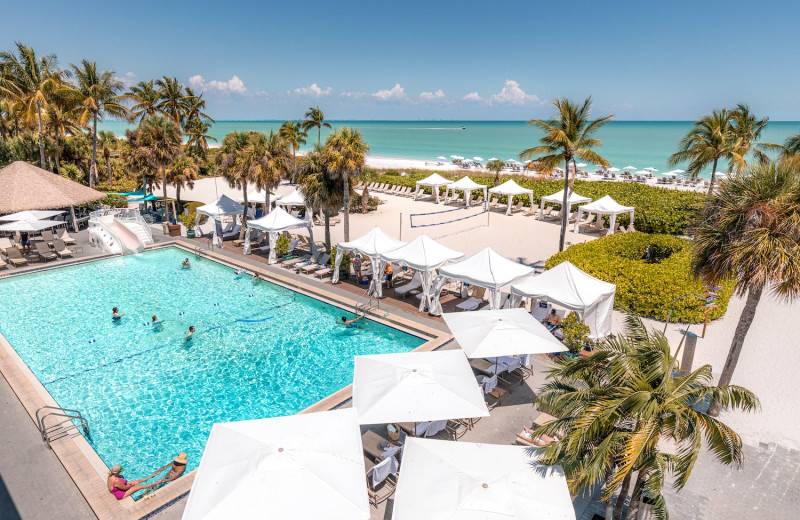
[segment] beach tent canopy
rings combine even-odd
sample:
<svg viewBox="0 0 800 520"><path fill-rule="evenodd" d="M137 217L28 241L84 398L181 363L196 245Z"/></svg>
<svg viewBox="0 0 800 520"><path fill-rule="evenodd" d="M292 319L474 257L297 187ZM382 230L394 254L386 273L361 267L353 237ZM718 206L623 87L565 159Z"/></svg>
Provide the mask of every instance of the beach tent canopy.
<svg viewBox="0 0 800 520"><path fill-rule="evenodd" d="M10 222L0 225L0 232L14 231L27 232L35 232L65 224L65 221L43 220L35 220L31 221L27 220L19 220Z"/></svg>
<svg viewBox="0 0 800 520"><path fill-rule="evenodd" d="M533 274L533 268L524 265L510 260L488 247L462 261L441 267L436 282L431 299L431 307L429 312L434 315L440 315L442 311L439 299L445 282L447 278L458 280L470 284L486 288L490 291L489 303L492 310L500 306L500 289Z"/></svg>
<svg viewBox="0 0 800 520"><path fill-rule="evenodd" d="M222 195L217 199L196 209L198 220L200 215L205 215L209 217L217 219L226 216L241 214L244 210L244 206L226 195Z"/></svg>
<svg viewBox="0 0 800 520"><path fill-rule="evenodd" d="M439 187L448 185L453 183L453 181L443 177L437 173L434 173L426 178L418 181L416 181L416 189L414 197L416 201L420 193L423 186L428 186L432 188L432 192L435 198L435 202L439 203Z"/></svg>
<svg viewBox="0 0 800 520"><path fill-rule="evenodd" d="M508 197L508 201L506 215L511 215L512 199L513 197L519 195L528 195L530 198L530 204L532 207L534 202L533 195L533 191L520 186L512 179L488 190L491 193L501 195L505 195Z"/></svg>
<svg viewBox="0 0 800 520"><path fill-rule="evenodd" d="M65 213L65 211L51 210L27 210L11 214L0 216L0 221L35 221L50 218Z"/></svg>
<svg viewBox="0 0 800 520"><path fill-rule="evenodd" d="M262 204L266 203L267 192L257 189L252 191L247 194L248 204L256 204L260 203ZM270 192L270 200L273 201L280 199L280 196ZM235 199L237 202L241 203L245 202L243 197L240 193Z"/></svg>
<svg viewBox="0 0 800 520"><path fill-rule="evenodd" d="M611 196L607 195L595 201L578 207L578 213L574 229L575 233L579 231L581 221L582 213L594 213L599 216L604 215L609 215L609 229L608 234L613 234L617 215L629 213L630 223L634 223L634 208L620 205Z"/></svg>
<svg viewBox="0 0 800 520"><path fill-rule="evenodd" d="M429 352L414 352L360 356L355 356L353 384L353 407L356 411L359 424L373 424L397 422L418 422L490 416L485 401L468 361L461 350L444 350Z"/></svg>
<svg viewBox="0 0 800 520"><path fill-rule="evenodd" d="M460 191L464 193L465 205L469 205L470 201L471 193L474 190L483 190L485 200L487 197L487 186L485 185L479 184L472 180L469 176L466 176L446 186L445 197L445 204L449 201L451 194L455 195L455 191Z"/></svg>
<svg viewBox="0 0 800 520"><path fill-rule="evenodd" d="M601 339L611 334L612 318L616 285L598 279L581 270L569 261L565 261L541 274L512 285L511 292L516 299L516 304L523 297L541 301L554 303L576 313L581 320L590 328L589 338L594 339Z"/></svg>
<svg viewBox="0 0 800 520"><path fill-rule="evenodd" d="M459 345L469 358L480 358L532 354L542 354L568 351L566 347L553 336L547 328L524 309L520 308L485 310L478 312L467 312L445 313L442 316Z"/></svg>
<svg viewBox="0 0 800 520"><path fill-rule="evenodd" d="M539 218L542 220L545 203L549 203L563 205L564 193L563 189L551 195L542 197L542 199L539 211ZM574 191L570 190L569 195L568 202L570 206L591 202L591 198L579 195Z"/></svg>
<svg viewBox="0 0 800 520"><path fill-rule="evenodd" d="M473 443L408 437L403 448L402 474L395 492L392 520L510 519L521 520L575 520L575 512L562 466L546 466L538 464L538 458L528 447Z"/></svg>
<svg viewBox="0 0 800 520"><path fill-rule="evenodd" d="M283 206L306 206L305 196L298 190L296 189L289 194L278 199L277 204Z"/></svg>
<svg viewBox="0 0 800 520"><path fill-rule="evenodd" d="M92 202L105 198L106 194L22 161L16 161L0 170L0 214L6 214L29 210L45 210L67 208Z"/></svg>
<svg viewBox="0 0 800 520"><path fill-rule="evenodd" d="M269 254L268 263L273 264L277 262L276 251L275 251L278 234L292 229L305 228L308 230L313 253L314 247L314 243L312 225L310 221L303 219L299 219L291 215L281 208L277 207L268 214L256 220L248 220L243 251L244 254L250 254L251 248L250 240L252 228L269 233Z"/></svg>
<svg viewBox="0 0 800 520"><path fill-rule="evenodd" d="M339 269L343 256L346 251L352 252L369 257L372 264L373 275L369 290L370 294L378 297L382 297L382 285L381 281L385 264L381 259L380 255L392 251L406 243L392 238L376 226L364 235L349 242L339 242L336 246L336 255L334 269L331 282L336 284L339 280Z"/></svg>
<svg viewBox="0 0 800 520"><path fill-rule="evenodd" d="M213 426L192 486L183 516L184 520L211 520L261 518L291 518L297 520L369 520L370 508L365 490L365 470L359 426L352 408L330 411L218 424Z"/></svg>
<svg viewBox="0 0 800 520"><path fill-rule="evenodd" d="M436 274L435 270L447 264L464 258L464 254L446 247L425 235L421 235L404 245L380 255L383 262L389 262L413 268L420 272L422 284L422 296L419 308L420 312L424 311L430 304L429 300L431 291Z"/></svg>

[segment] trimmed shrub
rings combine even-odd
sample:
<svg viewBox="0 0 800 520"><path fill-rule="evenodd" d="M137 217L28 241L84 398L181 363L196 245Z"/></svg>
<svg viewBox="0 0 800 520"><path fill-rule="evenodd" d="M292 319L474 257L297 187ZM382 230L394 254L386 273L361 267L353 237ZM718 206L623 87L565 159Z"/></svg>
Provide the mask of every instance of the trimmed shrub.
<svg viewBox="0 0 800 520"><path fill-rule="evenodd" d="M580 321L576 313L570 312L562 321L562 331L564 335L562 342L569 350L572 354L578 354L584 346L591 345L589 338L590 328L589 326Z"/></svg>
<svg viewBox="0 0 800 520"><path fill-rule="evenodd" d="M546 265L547 270L566 260L599 279L616 284L617 288L615 304L618 308L627 309L638 315L664 321L673 302L685 294L692 293L702 294L705 289L703 282L695 278L691 270L691 243L687 240L673 236L637 232L610 235L593 241L574 245L548 259ZM670 321L697 323L704 321L703 302L696 298L687 298L675 303ZM716 308L711 310L710 316L713 320L724 315L733 290L733 281L726 281L722 286Z"/></svg>
<svg viewBox="0 0 800 520"><path fill-rule="evenodd" d="M356 194L351 196L350 203L350 213L353 214L357 213L361 213L362 209L362 194ZM370 196L368 199L367 204L368 211L372 211L377 210L379 203L379 198Z"/></svg>

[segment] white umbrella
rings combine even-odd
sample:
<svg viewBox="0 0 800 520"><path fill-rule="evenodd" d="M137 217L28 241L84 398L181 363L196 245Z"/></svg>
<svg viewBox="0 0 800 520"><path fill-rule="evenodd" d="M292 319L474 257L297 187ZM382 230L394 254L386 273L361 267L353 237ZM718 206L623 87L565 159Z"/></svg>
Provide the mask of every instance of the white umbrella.
<svg viewBox="0 0 800 520"><path fill-rule="evenodd" d="M633 166L627 166L622 169L624 170L637 170L637 168Z"/></svg>
<svg viewBox="0 0 800 520"><path fill-rule="evenodd" d="M460 160L464 160L464 157L459 155L458 155L453 158Z"/></svg>
<svg viewBox="0 0 800 520"><path fill-rule="evenodd" d="M685 173L685 171L680 169L676 169L671 171L673 172L671 173L680 174Z"/></svg>
<svg viewBox="0 0 800 520"><path fill-rule="evenodd" d="M619 172L620 170L620 169L615 167L611 167L606 170L609 172Z"/></svg>
<svg viewBox="0 0 800 520"><path fill-rule="evenodd" d="M506 160L506 162L513 163L519 163L518 161L512 158L510 158Z"/></svg>
<svg viewBox="0 0 800 520"><path fill-rule="evenodd" d="M455 159L457 159L461 156L455 155L451 155L450 158Z"/></svg>
<svg viewBox="0 0 800 520"><path fill-rule="evenodd" d="M639 170L635 172L635 174L640 175L646 175L650 173L649 171L645 170Z"/></svg>
<svg viewBox="0 0 800 520"><path fill-rule="evenodd" d="M532 456L529 447L445 441L429 439L407 438L403 452L402 475L396 488L392 520L490 520L575 520L575 514L563 469L559 466L539 466L537 455Z"/></svg>
<svg viewBox="0 0 800 520"><path fill-rule="evenodd" d="M647 167L642 169L645 171L654 172L655 172L659 171L656 168L652 167Z"/></svg>
<svg viewBox="0 0 800 520"><path fill-rule="evenodd" d="M269 517L316 520L320 518L344 520L370 518L370 510L364 488L365 471L359 427L353 409L338 410L255 420L215 424L207 442L183 515L183 520L213 520Z"/></svg>
<svg viewBox="0 0 800 520"><path fill-rule="evenodd" d="M36 220L30 221L23 220L19 221L15 221L0 225L0 231L38 232L44 229L50 228L66 224L64 221L42 220Z"/></svg>
<svg viewBox="0 0 800 520"><path fill-rule="evenodd" d="M475 156L474 158L473 156L473 160L480 162L484 161L484 159L480 157Z"/></svg>
<svg viewBox="0 0 800 520"><path fill-rule="evenodd" d="M531 160L527 160L523 162L525 163L523 164L528 164L533 161Z"/></svg>
<svg viewBox="0 0 800 520"><path fill-rule="evenodd" d="M715 175L717 177L723 177L723 178L728 176L727 173L721 172L716 172Z"/></svg>
<svg viewBox="0 0 800 520"><path fill-rule="evenodd" d="M664 172L660 174L664 176L668 176L672 177L677 175L679 174L675 171L667 171L669 172Z"/></svg>
<svg viewBox="0 0 800 520"><path fill-rule="evenodd" d="M489 415L483 396L465 356L459 349L442 351L356 356L353 383L353 407L357 412L359 424L374 424L396 422L418 422L460 418L484 417Z"/></svg>
<svg viewBox="0 0 800 520"><path fill-rule="evenodd" d="M35 221L50 218L65 213L65 211L49 210L27 210L11 214L0 216L0 221Z"/></svg>
<svg viewBox="0 0 800 520"><path fill-rule="evenodd" d="M522 308L496 310L485 310L478 312L443 313L442 317L464 352L470 358L479 358L531 354L563 352L569 350L550 333L544 325Z"/></svg>
<svg viewBox="0 0 800 520"><path fill-rule="evenodd" d="M438 156L437 159L442 160L447 160L447 158L443 156Z"/></svg>
<svg viewBox="0 0 800 520"><path fill-rule="evenodd" d="M579 168L582 168L587 166L587 164L585 163L577 163L575 166Z"/></svg>
<svg viewBox="0 0 800 520"><path fill-rule="evenodd" d="M494 157L490 158L489 158L487 162L490 161L499 160L498 158Z"/></svg>

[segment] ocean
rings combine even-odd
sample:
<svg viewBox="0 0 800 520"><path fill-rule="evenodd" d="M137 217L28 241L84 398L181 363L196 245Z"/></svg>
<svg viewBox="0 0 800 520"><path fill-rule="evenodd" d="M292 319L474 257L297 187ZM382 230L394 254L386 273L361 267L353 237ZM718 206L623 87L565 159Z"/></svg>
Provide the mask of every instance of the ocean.
<svg viewBox="0 0 800 520"><path fill-rule="evenodd" d="M538 144L539 130L528 125L526 121L329 121L334 130L342 126L355 127L361 131L372 156L433 161L439 156L459 155L467 158L480 157L486 160L495 156L503 160L518 159L519 152ZM678 142L691 126L691 122L669 121L612 121L600 129L596 135L603 144L596 150L616 168L631 166L641 169L651 167L663 172L674 168L667 166L668 157L676 151ZM231 131L262 131L277 130L283 121L217 121L212 127L210 133L221 142L224 136ZM783 143L787 137L800 132L800 122L781 122L770 122L762 137L763 142ZM107 121L98 126L122 135L128 126L125 122ZM315 130L309 132L308 143L301 149L308 149L316 143L317 134ZM322 135L323 142L329 130L323 128ZM726 165L718 165L718 171L725 171ZM594 170L591 165L584 169ZM710 169L703 176L710 175Z"/></svg>

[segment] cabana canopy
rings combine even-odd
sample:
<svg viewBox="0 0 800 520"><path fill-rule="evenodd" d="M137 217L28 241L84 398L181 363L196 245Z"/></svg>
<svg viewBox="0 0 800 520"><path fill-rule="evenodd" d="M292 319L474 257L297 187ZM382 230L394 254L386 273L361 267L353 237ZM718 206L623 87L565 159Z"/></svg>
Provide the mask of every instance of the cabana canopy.
<svg viewBox="0 0 800 520"><path fill-rule="evenodd" d="M488 289L490 293L490 309L498 309L500 302L500 289L534 273L533 268L524 265L510 260L488 247L461 262L443 266L439 269L439 273L431 300L431 314L440 315L442 310L439 300L443 286L447 278L453 279Z"/></svg>
<svg viewBox="0 0 800 520"><path fill-rule="evenodd" d="M349 251L369 257L372 264L373 278L369 288L369 293L378 297L382 297L382 285L381 280L385 263L381 259L380 255L392 251L406 243L392 238L377 226L362 236L349 242L339 242L336 246L337 251L332 279L332 283L339 283L339 268L345 251Z"/></svg>
<svg viewBox="0 0 800 520"><path fill-rule="evenodd" d="M542 197L542 199L539 211L539 219L543 219L543 214L545 203L549 203L563 205L564 193L563 189L558 192L551 195ZM585 197L578 194L574 191L570 190L568 202L570 206L587 203L591 202L591 198Z"/></svg>
<svg viewBox="0 0 800 520"><path fill-rule="evenodd" d="M466 176L446 186L445 197L445 203L448 202L451 192L455 195L455 191L460 191L464 193L465 205L469 206L471 193L474 190L482 190L484 194L484 199L487 199L487 186L485 185L479 184L472 180L469 176Z"/></svg>
<svg viewBox="0 0 800 520"><path fill-rule="evenodd" d="M435 277L435 270L449 263L462 259L465 255L442 245L425 235L421 235L408 243L386 253L380 255L382 261L395 263L419 270L422 282L422 296L419 308L420 313L429 306L430 293Z"/></svg>
<svg viewBox="0 0 800 520"><path fill-rule="evenodd" d="M519 195L528 195L530 198L530 203L532 207L534 202L533 197L533 191L520 186L512 179L511 179L497 186L489 189L489 193L501 195L505 195L508 197L508 201L506 214L510 216L512 205L512 197Z"/></svg>
<svg viewBox="0 0 800 520"><path fill-rule="evenodd" d="M581 270L569 261L565 261L539 275L512 285L511 292L517 302L524 297L557 304L576 313L581 320L590 328L589 338L594 339L601 339L611 334L612 316L616 285L602 281Z"/></svg>
<svg viewBox="0 0 800 520"><path fill-rule="evenodd" d="M42 210L66 208L100 200L106 196L106 194L22 161L16 161L0 170L0 214L5 214L28 210Z"/></svg>
<svg viewBox="0 0 800 520"><path fill-rule="evenodd" d="M313 253L314 245L313 234L311 222L307 220L297 218L291 215L281 208L277 207L268 214L260 219L248 221L243 252L245 254L250 254L251 247L250 243L251 229L255 229L269 233L269 254L268 263L273 264L277 261L275 248L278 234L291 229L304 228L308 229Z"/></svg>
<svg viewBox="0 0 800 520"><path fill-rule="evenodd" d="M205 205L198 207L196 211L199 219L199 215L205 215L217 219L224 216L234 215L242 213L244 209L243 205L235 201L226 195L224 194L217 199Z"/></svg>
<svg viewBox="0 0 800 520"><path fill-rule="evenodd" d="M289 194L285 196L280 198L277 202L278 205L285 206L305 206L306 204L305 198L301 192L296 189Z"/></svg>
<svg viewBox="0 0 800 520"><path fill-rule="evenodd" d="M426 178L418 181L416 181L416 188L414 200L417 200L423 186L431 186L436 203L439 203L439 187L448 185L453 183L453 181L443 177L437 173L434 173Z"/></svg>
<svg viewBox="0 0 800 520"><path fill-rule="evenodd" d="M605 215L610 215L608 234L613 234L617 215L628 213L630 217L630 222L633 223L634 219L634 208L620 205L611 196L607 195L597 200L583 206L579 206L577 218L575 224L574 231L578 232L580 227L581 217L583 213L596 213L598 216Z"/></svg>
<svg viewBox="0 0 800 520"><path fill-rule="evenodd" d="M248 204L262 204L266 203L266 198L267 192L257 189L247 193ZM280 195L277 195L273 193L270 193L270 200L273 201L280 199ZM240 194L235 200L240 203L245 202L243 198Z"/></svg>

